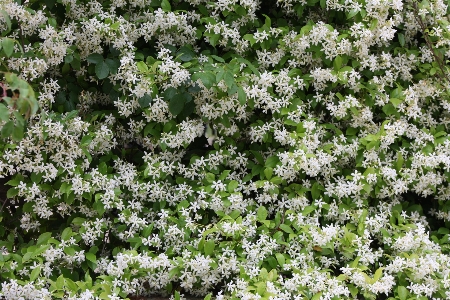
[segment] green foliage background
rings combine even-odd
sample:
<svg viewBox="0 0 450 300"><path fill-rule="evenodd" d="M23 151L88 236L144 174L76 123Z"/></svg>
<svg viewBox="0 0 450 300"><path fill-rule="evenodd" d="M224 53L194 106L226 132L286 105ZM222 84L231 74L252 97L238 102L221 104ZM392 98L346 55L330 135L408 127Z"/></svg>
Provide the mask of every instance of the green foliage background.
<svg viewBox="0 0 450 300"><path fill-rule="evenodd" d="M0 173L3 177L0 216L0 295L7 299L129 299L137 296L190 294L212 299L449 299L449 180L450 172L449 111L450 3L441 1L216 1L90 1L79 0L11 1L0 2L1 142Z"/></svg>

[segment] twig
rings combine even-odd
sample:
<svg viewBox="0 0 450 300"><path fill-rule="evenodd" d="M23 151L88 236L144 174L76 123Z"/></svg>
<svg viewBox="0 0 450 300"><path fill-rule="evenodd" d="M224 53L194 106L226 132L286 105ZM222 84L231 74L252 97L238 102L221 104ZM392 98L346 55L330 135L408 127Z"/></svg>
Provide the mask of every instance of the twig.
<svg viewBox="0 0 450 300"><path fill-rule="evenodd" d="M421 17L420 16L416 1L412 3L415 12L414 16L419 24L424 35L424 36L427 46L432 53L434 57L436 62L437 62L442 74L438 74L440 78L445 80L449 83L450 83L450 79L446 73L444 66L446 65L442 61L441 57L438 56L434 50L428 34L425 30L427 29Z"/></svg>
<svg viewBox="0 0 450 300"><path fill-rule="evenodd" d="M7 198L5 199L4 200L2 206L0 209L0 214L2 212L5 206L8 201L8 198Z"/></svg>

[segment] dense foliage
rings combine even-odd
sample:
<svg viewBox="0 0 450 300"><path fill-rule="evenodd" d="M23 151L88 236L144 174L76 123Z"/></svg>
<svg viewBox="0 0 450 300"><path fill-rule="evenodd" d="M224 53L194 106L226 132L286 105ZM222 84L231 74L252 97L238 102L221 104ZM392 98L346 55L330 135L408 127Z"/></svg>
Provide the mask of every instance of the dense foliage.
<svg viewBox="0 0 450 300"><path fill-rule="evenodd" d="M187 295L218 299L450 299L450 141L449 137L450 109L450 3L445 0L172 0L1 0L0 5L0 172L2 191L0 199L0 295L7 299L121 299L163 294L179 299Z"/></svg>

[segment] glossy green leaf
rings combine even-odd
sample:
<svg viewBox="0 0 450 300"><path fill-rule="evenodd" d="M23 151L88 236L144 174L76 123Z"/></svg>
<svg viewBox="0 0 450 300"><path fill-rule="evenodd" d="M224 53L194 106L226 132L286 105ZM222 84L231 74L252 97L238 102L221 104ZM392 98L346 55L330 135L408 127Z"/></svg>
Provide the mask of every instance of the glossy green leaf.
<svg viewBox="0 0 450 300"><path fill-rule="evenodd" d="M31 272L30 277L30 281L34 281L38 278L40 274L41 268L40 266L36 266L38 267L34 267Z"/></svg>
<svg viewBox="0 0 450 300"><path fill-rule="evenodd" d="M234 78L233 74L229 71L227 71L226 73L225 71L224 77L225 78L223 78L225 82L228 87L232 87L232 86L234 83Z"/></svg>
<svg viewBox="0 0 450 300"><path fill-rule="evenodd" d="M280 253L276 253L275 256L279 265L282 267L283 267L285 263L285 259L284 255Z"/></svg>
<svg viewBox="0 0 450 300"><path fill-rule="evenodd" d="M185 62L190 61L195 57L195 52L188 47L186 46L182 46L177 53L177 57L178 55L180 59Z"/></svg>
<svg viewBox="0 0 450 300"><path fill-rule="evenodd" d="M4 22L6 23L7 27L7 29L2 32L2 36L6 36L11 30L11 26L12 26L11 20L8 14L5 10L0 10L1 15L2 14Z"/></svg>
<svg viewBox="0 0 450 300"><path fill-rule="evenodd" d="M312 196L314 200L316 200L320 198L321 193L320 188L320 184L317 182L316 182L312 185L311 192Z"/></svg>
<svg viewBox="0 0 450 300"><path fill-rule="evenodd" d="M144 96L138 99L138 102L141 107L141 108L145 108L149 106L150 106L150 105L152 101L152 99L150 95L146 94Z"/></svg>
<svg viewBox="0 0 450 300"><path fill-rule="evenodd" d="M17 142L18 141L22 140L22 139L24 135L24 129L23 125L18 125L14 126L11 137L12 137L13 140Z"/></svg>
<svg viewBox="0 0 450 300"><path fill-rule="evenodd" d="M204 300L211 300L212 296L212 294L210 293L204 297Z"/></svg>
<svg viewBox="0 0 450 300"><path fill-rule="evenodd" d="M404 34L400 33L398 33L398 39L401 46L404 47L405 43L405 39Z"/></svg>
<svg viewBox="0 0 450 300"><path fill-rule="evenodd" d="M239 185L238 181L234 180L231 180L228 184L227 190L231 193L232 192L234 192Z"/></svg>
<svg viewBox="0 0 450 300"><path fill-rule="evenodd" d="M140 61L136 63L137 67L140 72L145 73L149 71L148 67L145 62L141 61Z"/></svg>
<svg viewBox="0 0 450 300"><path fill-rule="evenodd" d="M210 88L216 83L215 79L216 79L214 74L210 72L198 72L192 75L192 81L197 81L195 80L200 79L206 88Z"/></svg>
<svg viewBox="0 0 450 300"><path fill-rule="evenodd" d="M176 94L169 102L169 110L172 115L177 115L181 113L182 112L185 105L185 100L180 94Z"/></svg>
<svg viewBox="0 0 450 300"><path fill-rule="evenodd" d="M169 0L162 0L161 5L162 10L166 12L170 12L171 10L171 6Z"/></svg>
<svg viewBox="0 0 450 300"><path fill-rule="evenodd" d="M406 300L409 293L408 292L407 288L403 286L398 286L397 289L398 296L400 300Z"/></svg>
<svg viewBox="0 0 450 300"><path fill-rule="evenodd" d="M278 227L282 230L287 233L291 233L294 234L294 232L290 226L285 224L282 224Z"/></svg>
<svg viewBox="0 0 450 300"><path fill-rule="evenodd" d="M109 73L109 68L107 64L103 61L101 61L95 65L95 72L98 79L103 79L107 77Z"/></svg>
<svg viewBox="0 0 450 300"><path fill-rule="evenodd" d="M9 115L10 115L8 107L7 107L2 103L0 103L0 119L1 121L5 121L9 119Z"/></svg>
<svg viewBox="0 0 450 300"><path fill-rule="evenodd" d="M108 66L109 70L111 74L117 74L118 70L120 66L120 61L117 59L111 59L107 58L106 60L105 58L105 62Z"/></svg>
<svg viewBox="0 0 450 300"><path fill-rule="evenodd" d="M13 131L14 127L14 122L11 120L4 124L1 130L1 134L2 138L5 138L10 136Z"/></svg>
<svg viewBox="0 0 450 300"><path fill-rule="evenodd" d="M84 254L86 255L85 256L87 260L92 262L95 263L97 262L97 259L95 254L88 252Z"/></svg>
<svg viewBox="0 0 450 300"><path fill-rule="evenodd" d="M210 256L212 256L210 255L214 252L215 246L215 241L213 240L208 240L204 245L204 249L205 255Z"/></svg>
<svg viewBox="0 0 450 300"><path fill-rule="evenodd" d="M93 54L88 55L86 59L89 63L97 64L103 61L103 56L101 54L95 53L91 53Z"/></svg>
<svg viewBox="0 0 450 300"><path fill-rule="evenodd" d="M7 57L9 57L13 54L14 50L14 46L15 40L11 38L4 37L1 42L2 44L3 51L4 51Z"/></svg>
<svg viewBox="0 0 450 300"><path fill-rule="evenodd" d="M267 209L263 206L260 206L257 211L257 220L260 221L266 220L268 213Z"/></svg>

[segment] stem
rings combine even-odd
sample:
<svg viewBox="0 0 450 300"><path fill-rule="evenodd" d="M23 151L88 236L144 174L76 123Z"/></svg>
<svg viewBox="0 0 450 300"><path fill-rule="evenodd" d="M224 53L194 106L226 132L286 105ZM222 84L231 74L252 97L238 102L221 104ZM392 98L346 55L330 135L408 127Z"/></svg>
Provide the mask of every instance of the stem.
<svg viewBox="0 0 450 300"><path fill-rule="evenodd" d="M3 202L3 204L1 208L0 209L0 214L2 212L5 206L8 201L7 197Z"/></svg>
<svg viewBox="0 0 450 300"><path fill-rule="evenodd" d="M429 36L427 32L425 32L426 28L426 27L422 19L419 14L417 4L416 2L413 2L413 7L415 12L414 17L415 15L416 20L419 24L424 35L424 36L427 46L432 53L434 57L436 62L437 62L442 74L439 74L439 77L444 80L445 80L449 83L450 83L450 79L446 73L445 69L445 65L441 58L437 55L429 38Z"/></svg>

